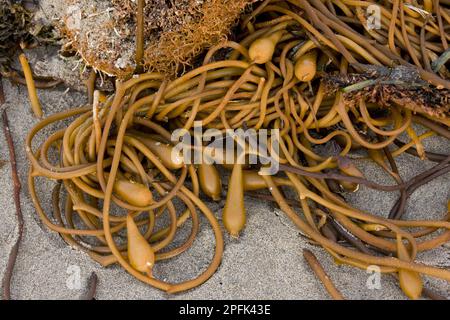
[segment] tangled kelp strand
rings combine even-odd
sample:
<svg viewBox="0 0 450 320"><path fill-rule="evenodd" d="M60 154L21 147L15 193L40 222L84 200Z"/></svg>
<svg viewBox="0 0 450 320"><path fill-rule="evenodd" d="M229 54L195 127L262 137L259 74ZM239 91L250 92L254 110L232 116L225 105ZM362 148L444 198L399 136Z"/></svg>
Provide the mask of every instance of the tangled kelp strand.
<svg viewBox="0 0 450 320"><path fill-rule="evenodd" d="M364 18L359 12L368 2L340 0L340 5L325 6L321 1L286 1L266 0L242 22L240 42L227 41L210 48L200 66L171 81L162 74L154 72L139 74L127 80L117 80L114 94L100 101L100 93L92 89L91 104L52 115L37 124L27 136L27 154L30 161L29 190L39 216L50 229L61 234L68 243L88 253L91 258L105 266L117 263L140 281L170 293L188 290L205 282L219 267L224 247L224 240L219 221L200 198L206 184L196 166L171 156L174 145L170 133L179 128L192 132L196 121L200 121L205 129L216 129L224 132L228 129L276 130L279 153L270 147L266 157L277 159L280 171L275 175L258 175L264 164L213 164L231 172L223 218L224 227L234 238L243 232L251 232L251 226L246 226L244 193L259 190L258 196L275 202L306 238L324 248L337 262L364 269L376 264L382 273L395 275L407 297L418 298L423 294L423 277L430 276L450 281L450 271L416 262L417 254L440 246L450 241L450 224L447 211L441 220L400 220L405 211L405 203L418 186L449 172L449 155L439 155L438 165L408 181L402 180L394 159L411 148L422 158L432 154L425 150L422 140L436 134L449 139L447 119L432 113L418 116L394 99L387 101L370 100L370 95L359 94L355 103L349 102L340 86L330 90L323 74L337 75L334 81L362 75L366 64L389 69L398 62L405 68L412 68L414 79L433 90L448 90L450 81L439 74L423 69L421 57L413 57L420 41L414 31L421 18L394 3L383 6L383 23L395 31L366 33L361 21L354 26L339 16ZM210 264L196 277L177 284L161 280L148 267L186 252L195 240L199 227L199 213L205 217L214 234L215 248ZM387 218L352 207L340 193L357 190L360 184L376 190L401 193L398 201ZM67 193L63 211L57 198L53 203L54 211L60 213L55 223L43 209L34 183L37 176L64 181L59 193ZM380 185L367 179L351 160L349 154L352 149L358 149L395 179L395 185ZM438 26L430 24L425 36L427 47L438 55L444 51L446 36ZM314 51L317 72L307 78L296 76L295 67L298 60ZM57 122L69 119L70 125L51 134L40 146L33 145L34 138L43 129ZM118 181L153 194L144 203L116 188ZM191 233L184 243L175 248L170 247L177 232L187 221L191 221ZM316 146L333 146L334 151L319 155ZM393 147L403 133L411 140L398 147ZM278 33L267 46L259 46L261 40ZM415 130L417 124L424 124L427 131L419 136ZM289 189L297 198L286 199L284 189ZM207 151L207 146L192 144L189 148ZM345 88L371 79L346 83ZM119 235L128 230L128 242ZM58 162L49 161L56 150ZM255 50L267 50L261 55L249 52ZM228 50L228 55L218 54L222 49ZM340 149L334 146L339 138ZM242 144L247 147L252 138ZM130 247L146 248L137 251ZM330 180L338 183L333 188Z"/></svg>

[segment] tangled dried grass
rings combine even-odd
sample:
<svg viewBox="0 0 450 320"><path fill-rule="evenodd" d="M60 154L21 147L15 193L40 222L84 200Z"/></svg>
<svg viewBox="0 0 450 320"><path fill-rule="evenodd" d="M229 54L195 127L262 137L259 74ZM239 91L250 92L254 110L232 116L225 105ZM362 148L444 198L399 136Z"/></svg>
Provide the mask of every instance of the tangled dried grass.
<svg viewBox="0 0 450 320"><path fill-rule="evenodd" d="M211 0L204 3L201 9L201 13L198 20L194 19L185 20L178 30L168 30L162 33L158 41L153 42L147 49L145 53L145 59L147 68L156 71L170 74L174 74L190 64L193 58L203 50L216 44L225 39L230 29L238 17L240 12L253 0ZM198 1L188 1L191 2L200 2Z"/></svg>
<svg viewBox="0 0 450 320"><path fill-rule="evenodd" d="M145 63L146 69L173 76L190 64L198 53L224 39L244 8L255 0L184 0L176 1L154 0L147 0L144 14L146 23L145 28ZM126 77L134 72L135 64L134 57L137 2L130 0L101 0L94 3L86 0L65 0L68 5L68 9L64 17L61 29L67 40L67 44L78 52L87 64L110 75L121 77Z"/></svg>

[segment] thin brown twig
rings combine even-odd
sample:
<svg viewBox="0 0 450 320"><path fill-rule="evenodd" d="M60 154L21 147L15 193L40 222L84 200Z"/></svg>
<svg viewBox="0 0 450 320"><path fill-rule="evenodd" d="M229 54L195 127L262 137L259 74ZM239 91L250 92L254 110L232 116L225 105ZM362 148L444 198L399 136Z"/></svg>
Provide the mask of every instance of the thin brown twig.
<svg viewBox="0 0 450 320"><path fill-rule="evenodd" d="M3 130L8 147L14 188L14 199L16 210L16 214L18 225L18 236L16 241L10 252L5 273L2 280L3 290L3 300L11 300L11 280L19 249L20 244L22 237L24 224L20 201L20 197L21 183L18 175L14 145L10 131L6 110L4 110L2 116L3 126Z"/></svg>
<svg viewBox="0 0 450 320"><path fill-rule="evenodd" d="M5 99L3 87L2 81L2 77L0 74L0 106L1 106L5 103Z"/></svg>

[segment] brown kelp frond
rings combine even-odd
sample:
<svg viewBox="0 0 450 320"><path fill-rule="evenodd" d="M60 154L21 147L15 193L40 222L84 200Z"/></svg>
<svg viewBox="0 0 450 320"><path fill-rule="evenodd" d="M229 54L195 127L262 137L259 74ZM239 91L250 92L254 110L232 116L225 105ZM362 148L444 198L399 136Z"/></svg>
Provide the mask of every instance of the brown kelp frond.
<svg viewBox="0 0 450 320"><path fill-rule="evenodd" d="M450 90L446 89L440 90L421 79L416 67L402 66L397 66L393 68L371 66L369 71L362 73L354 73L345 75L339 74L328 74L323 76L323 80L330 93L334 93L340 89L344 94L344 97L347 103L352 104L358 103L362 99L366 99L367 102L376 103L384 107L388 107L394 104L407 108L415 112L424 113L437 117L445 117L450 115Z"/></svg>

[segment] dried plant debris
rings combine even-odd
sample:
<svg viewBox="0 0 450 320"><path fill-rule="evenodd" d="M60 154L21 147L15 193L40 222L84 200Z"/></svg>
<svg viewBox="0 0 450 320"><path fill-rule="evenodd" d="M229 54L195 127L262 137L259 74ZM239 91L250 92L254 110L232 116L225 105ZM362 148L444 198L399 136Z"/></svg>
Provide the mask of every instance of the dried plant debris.
<svg viewBox="0 0 450 320"><path fill-rule="evenodd" d="M6 60L17 48L21 41L30 41L32 37L29 31L31 27L32 13L25 9L21 4L15 3L9 0L0 0L0 62Z"/></svg>
<svg viewBox="0 0 450 320"><path fill-rule="evenodd" d="M386 107L395 104L405 107L415 112L424 113L441 118L450 116L450 90L446 89L439 89L422 80L416 68L405 66L398 66L391 68L365 65L364 67L367 71L360 74L351 74L345 75L327 74L322 77L331 95L339 90L341 90L347 103L352 104L356 103L362 99L372 103L376 103Z"/></svg>
<svg viewBox="0 0 450 320"><path fill-rule="evenodd" d="M145 63L146 69L160 72L172 76L178 73L191 63L193 58L204 49L216 44L225 38L245 7L256 0L147 0L144 13L145 25ZM99 0L94 2L89 0L64 0L67 5L67 9L63 16L61 30L66 37L66 48L77 51L87 64L110 75L121 77L129 76L135 70L136 26L137 1L129 0Z"/></svg>
<svg viewBox="0 0 450 320"><path fill-rule="evenodd" d="M0 68L3 72L8 69L12 58L22 43L32 47L38 44L55 44L59 39L53 27L50 25L42 23L39 19L35 19L34 15L38 8L37 0L23 0L19 1L7 0L0 0Z"/></svg>

